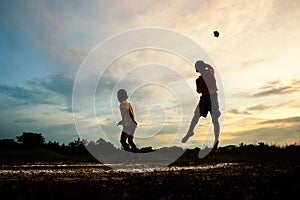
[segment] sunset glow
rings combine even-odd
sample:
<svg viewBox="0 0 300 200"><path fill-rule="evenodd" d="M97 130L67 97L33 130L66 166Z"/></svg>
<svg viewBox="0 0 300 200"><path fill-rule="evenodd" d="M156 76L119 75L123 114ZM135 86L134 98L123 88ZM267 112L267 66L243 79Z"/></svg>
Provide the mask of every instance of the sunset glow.
<svg viewBox="0 0 300 200"><path fill-rule="evenodd" d="M153 27L170 30L186 36L199 45L208 55L220 77L219 88L224 88L225 100L223 116L224 123L221 129L220 146L233 144L262 142L281 145L300 143L300 36L300 1L290 0L285 1L275 0L252 1L248 0L178 1L163 1L158 4L151 1L75 1L0 1L0 105L1 109L0 138L9 138L14 139L24 131L43 133L46 140L68 143L78 137L73 117L74 112L80 113L80 110L72 110L72 95L75 78L84 60L95 47L112 36L126 31L146 27ZM133 51L115 60L102 76L95 94L97 119L92 118L87 121L89 127L94 130L101 124L107 132L111 132L110 138L118 147L120 130L116 125L120 117L116 94L106 91L114 91L122 86L128 88L139 125L136 134L137 145L159 147L168 144L168 140L177 133L180 124L187 126L193 115L193 111L198 102L199 96L196 92L195 80L198 76L192 64L172 53L156 49L146 49L139 51ZM206 139L211 117L200 119L192 146L201 146ZM162 78L179 90L171 92L165 83L149 84L135 90L129 90L142 82L148 77ZM105 56L109 57L118 47L106 50ZM183 102L179 97L187 94L194 94ZM161 135L151 136L151 131L161 130ZM95 67L105 67L94 59ZM219 37L214 37L215 29L220 33ZM182 109L188 110L189 115L185 115ZM109 106L103 103L109 98ZM186 134L184 129L178 138ZM187 85L182 86L182 80L186 81ZM100 78L100 73L93 76ZM118 79L127 75L122 81ZM183 43L182 49L187 48Z"/></svg>

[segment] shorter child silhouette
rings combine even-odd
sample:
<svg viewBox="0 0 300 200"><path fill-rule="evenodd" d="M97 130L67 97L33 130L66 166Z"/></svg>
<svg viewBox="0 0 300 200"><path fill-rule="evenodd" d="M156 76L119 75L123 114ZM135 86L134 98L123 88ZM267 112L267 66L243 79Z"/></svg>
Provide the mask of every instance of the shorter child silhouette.
<svg viewBox="0 0 300 200"><path fill-rule="evenodd" d="M128 96L126 90L124 89L120 89L117 93L117 97L120 103L120 106L119 106L122 119L118 124L123 126L120 141L124 150L128 151L137 152L137 148L133 141L134 135L137 125L137 123L134 117L134 114L133 109L131 105L128 100ZM126 141L128 138L128 144Z"/></svg>

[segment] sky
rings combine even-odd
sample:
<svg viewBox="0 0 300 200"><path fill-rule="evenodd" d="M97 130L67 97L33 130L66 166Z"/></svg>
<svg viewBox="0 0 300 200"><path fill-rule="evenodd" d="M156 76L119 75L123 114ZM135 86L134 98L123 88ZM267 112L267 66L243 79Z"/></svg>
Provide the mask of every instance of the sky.
<svg viewBox="0 0 300 200"><path fill-rule="evenodd" d="M142 2L137 0L111 1L92 0L88 1L37 1L33 0L23 1L0 1L0 138L14 139L23 132L31 132L42 133L47 141L56 141L67 144L77 138L96 139L103 135L119 147L120 128L116 126L120 118L116 91L120 88L127 88L139 125L135 136L137 145L159 147L171 145L182 145L179 141L183 137L199 98L195 90L194 81L198 76L193 67L194 60L186 60L182 56L163 49L154 48L134 49L122 52L125 48L145 43L152 36L147 33L130 38L126 36L127 31L156 29L163 30L153 43L153 47L168 41L168 48L178 48L178 51L195 53L193 44L197 44L204 51L199 53L199 59L204 59L216 69L222 115L221 124L220 146L257 143L262 142L273 145L300 144L300 59L299 55L300 41L300 2L292 0L264 0L260 1L240 0L200 0L180 1L168 0L160 2L148 0ZM210 117L199 121L193 140L189 145L200 146L211 144L212 136ZM74 91L79 99L74 108ZM216 38L212 33L219 30L220 36ZM89 109L92 102L94 110Z"/></svg>

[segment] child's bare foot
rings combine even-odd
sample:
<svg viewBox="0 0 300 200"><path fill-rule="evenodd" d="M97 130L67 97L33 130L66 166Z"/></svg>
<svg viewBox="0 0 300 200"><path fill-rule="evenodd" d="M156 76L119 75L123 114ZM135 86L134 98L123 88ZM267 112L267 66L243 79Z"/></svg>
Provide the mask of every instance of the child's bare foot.
<svg viewBox="0 0 300 200"><path fill-rule="evenodd" d="M213 147L212 150L213 152L217 152L218 148L219 141L216 141L216 142Z"/></svg>
<svg viewBox="0 0 300 200"><path fill-rule="evenodd" d="M194 135L194 133L189 131L186 135L186 136L182 138L182 143L185 143L190 137Z"/></svg>

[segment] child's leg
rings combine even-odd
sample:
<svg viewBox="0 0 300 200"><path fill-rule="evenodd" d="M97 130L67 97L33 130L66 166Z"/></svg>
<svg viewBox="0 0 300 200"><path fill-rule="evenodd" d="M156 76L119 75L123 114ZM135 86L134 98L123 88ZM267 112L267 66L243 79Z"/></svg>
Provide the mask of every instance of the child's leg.
<svg viewBox="0 0 300 200"><path fill-rule="evenodd" d="M214 145L218 145L220 131L219 120L218 122L218 117L214 116L213 118L212 116L212 121L214 126L214 130L215 140Z"/></svg>
<svg viewBox="0 0 300 200"><path fill-rule="evenodd" d="M218 146L219 140L220 129L219 122L218 120L221 114L220 109L219 111L218 96L215 92L215 94L211 94L211 100L212 108L211 112L212 120L214 127L214 136L215 134L214 148L212 149L216 150Z"/></svg>
<svg viewBox="0 0 300 200"><path fill-rule="evenodd" d="M126 141L126 140L128 136L128 134L123 131L122 130L120 141L124 150L127 151L129 151L129 146Z"/></svg>
<svg viewBox="0 0 300 200"><path fill-rule="evenodd" d="M133 136L136 129L136 128L135 124L133 127L132 125L129 129L128 141L133 152L136 152L137 150L137 148L134 142L133 141Z"/></svg>
<svg viewBox="0 0 300 200"><path fill-rule="evenodd" d="M133 136L128 135L130 136L128 136L128 141L130 146L133 151L136 151L137 147L136 149L136 146L133 141Z"/></svg>
<svg viewBox="0 0 300 200"><path fill-rule="evenodd" d="M188 132L188 133L192 133L193 134L195 126L196 126L200 118L200 115L199 106L197 106L196 111L195 110L194 115L191 121L190 126Z"/></svg>
<svg viewBox="0 0 300 200"><path fill-rule="evenodd" d="M190 137L193 135L194 135L194 129L198 122L200 118L200 111L199 106L198 104L194 112L194 115L191 121L189 129L185 137L183 139L182 137L182 142L185 143L189 138Z"/></svg>

